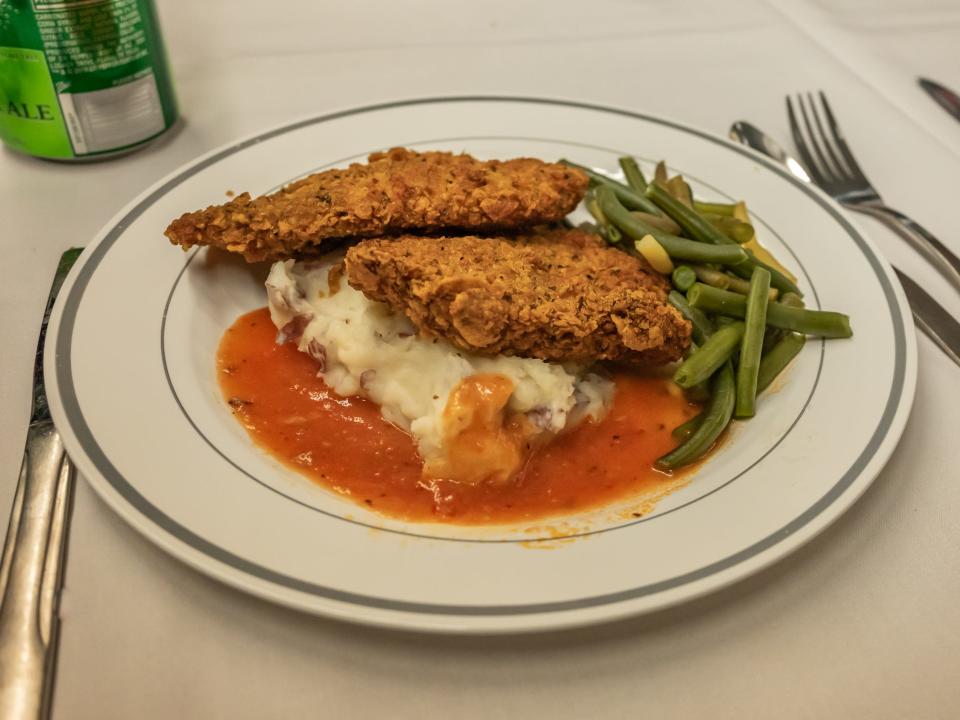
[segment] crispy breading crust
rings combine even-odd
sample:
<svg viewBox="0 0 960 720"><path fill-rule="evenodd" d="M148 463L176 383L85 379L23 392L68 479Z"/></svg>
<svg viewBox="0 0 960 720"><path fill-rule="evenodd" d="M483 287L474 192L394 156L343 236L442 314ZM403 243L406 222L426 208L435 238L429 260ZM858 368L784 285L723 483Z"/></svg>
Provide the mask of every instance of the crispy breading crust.
<svg viewBox="0 0 960 720"><path fill-rule="evenodd" d="M586 192L588 180L582 171L530 158L482 161L465 154L455 155L445 152L416 153L399 147L369 156L369 164L354 163L345 169L332 169L303 178L277 192L253 199L245 192L226 204L188 213L173 221L165 232L170 241L186 249L196 245L209 245L240 253L250 262L283 259L310 249L329 238L374 237L408 231L450 228L483 233L558 221L574 209Z"/></svg>
<svg viewBox="0 0 960 720"><path fill-rule="evenodd" d="M503 354L557 361L589 362L607 360L655 366L679 359L690 343L691 326L666 300L668 283L637 257L605 246L597 237L578 230L555 230L520 239L468 237L430 238L407 236L394 239L365 240L347 251L345 262L347 281L370 298L387 303L410 318L423 336L442 336L463 350L492 355Z"/></svg>

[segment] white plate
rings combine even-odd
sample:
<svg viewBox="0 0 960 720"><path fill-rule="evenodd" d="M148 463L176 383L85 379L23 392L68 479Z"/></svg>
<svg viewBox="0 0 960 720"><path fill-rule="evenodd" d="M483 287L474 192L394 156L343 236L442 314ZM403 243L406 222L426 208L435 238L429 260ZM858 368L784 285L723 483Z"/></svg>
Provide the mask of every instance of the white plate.
<svg viewBox="0 0 960 720"><path fill-rule="evenodd" d="M287 125L217 150L159 182L120 212L88 248L59 296L45 360L51 408L70 454L93 487L130 524L167 551L211 576L259 596L307 611L359 622L425 630L465 632L522 631L584 624L657 609L693 598L756 572L809 540L849 507L870 483L895 448L915 393L916 351L910 313L888 265L832 201L751 152L707 133L652 116L566 101L494 97L417 100L349 110ZM615 508L527 527L470 528L403 523L371 513L284 469L254 446L220 399L214 372L214 353L223 330L241 313L266 304L262 287L246 265L201 251L183 255L161 235L170 220L185 211L223 201L227 189L259 194L312 171L361 159L369 152L397 145L467 151L479 157L564 157L613 172L622 153L649 161L664 158L691 181L699 197L747 199L764 242L798 272L810 305L848 312L856 334L852 341L809 342L780 390L763 398L757 418L742 425L686 487L663 499L651 514L627 521Z"/></svg>

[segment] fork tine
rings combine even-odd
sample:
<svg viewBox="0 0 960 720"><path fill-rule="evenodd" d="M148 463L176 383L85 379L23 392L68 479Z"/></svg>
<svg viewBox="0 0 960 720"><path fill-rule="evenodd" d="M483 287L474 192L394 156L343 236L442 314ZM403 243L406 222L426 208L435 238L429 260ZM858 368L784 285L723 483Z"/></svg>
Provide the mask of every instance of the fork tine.
<svg viewBox="0 0 960 720"><path fill-rule="evenodd" d="M819 91L819 95L833 139L844 158L852 174L855 175L857 180L865 184L869 184L868 180L853 156L835 119L831 108L823 91Z"/></svg>
<svg viewBox="0 0 960 720"><path fill-rule="evenodd" d="M825 131L820 118L820 114L817 110L816 104L811 93L807 93L807 99L815 124L823 145L832 163L831 170L838 179L842 179L849 174L846 167L839 159L830 140L830 136Z"/></svg>
<svg viewBox="0 0 960 720"><path fill-rule="evenodd" d="M810 138L810 143L817 158L820 164L823 175L827 182L834 182L837 178L832 168L831 168L821 147L821 141L809 116L807 105L804 101L802 95L798 97L798 102L807 132Z"/></svg>
<svg viewBox="0 0 960 720"><path fill-rule="evenodd" d="M824 179L810 152L801 130L796 116L791 98L787 95L786 100L788 117L794 142L797 148L803 162L814 181L818 185L823 185Z"/></svg>

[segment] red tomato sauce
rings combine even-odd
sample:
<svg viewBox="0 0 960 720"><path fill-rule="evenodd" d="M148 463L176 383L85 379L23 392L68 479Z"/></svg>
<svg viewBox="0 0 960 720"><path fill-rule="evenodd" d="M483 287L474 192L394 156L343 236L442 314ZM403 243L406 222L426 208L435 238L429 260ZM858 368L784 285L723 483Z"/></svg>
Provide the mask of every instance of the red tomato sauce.
<svg viewBox="0 0 960 720"><path fill-rule="evenodd" d="M503 485L483 484L477 486L423 479L421 460L410 435L383 419L375 403L359 397L343 398L332 392L317 375L316 361L291 344L276 345L276 331L265 308L241 316L224 334L216 360L222 395L256 444L275 458L332 491L383 514L405 520L481 524L522 522L586 510L646 494L675 481L652 467L655 459L677 446L670 430L695 415L700 408L671 393L665 377L622 371L615 373L616 392L614 406L601 422L587 421L535 451L517 478Z"/></svg>

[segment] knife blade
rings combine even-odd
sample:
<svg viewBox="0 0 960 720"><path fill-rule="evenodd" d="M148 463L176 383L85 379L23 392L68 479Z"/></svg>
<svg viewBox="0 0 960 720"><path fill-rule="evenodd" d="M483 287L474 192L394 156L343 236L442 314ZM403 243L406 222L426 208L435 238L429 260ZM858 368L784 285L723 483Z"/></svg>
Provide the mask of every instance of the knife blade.
<svg viewBox="0 0 960 720"><path fill-rule="evenodd" d="M960 323L951 316L941 305L910 277L898 269L894 268L913 311L915 322L934 342L949 357L960 366Z"/></svg>
<svg viewBox="0 0 960 720"><path fill-rule="evenodd" d="M918 78L919 85L949 114L960 122L960 96L937 82L924 78Z"/></svg>
<svg viewBox="0 0 960 720"><path fill-rule="evenodd" d="M54 302L63 282L82 250L73 247L61 256L43 316L35 359L32 409L23 460L0 565L0 718L15 720L40 720L49 716L58 632L58 607L69 521L74 472L50 415L44 386L43 353L47 326Z"/></svg>

